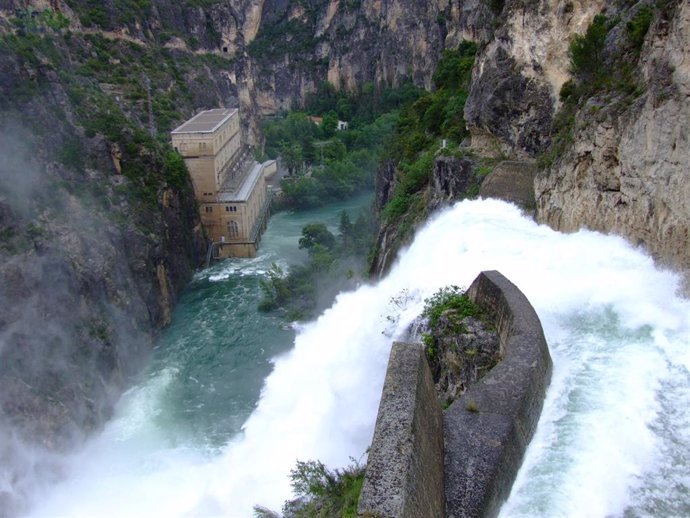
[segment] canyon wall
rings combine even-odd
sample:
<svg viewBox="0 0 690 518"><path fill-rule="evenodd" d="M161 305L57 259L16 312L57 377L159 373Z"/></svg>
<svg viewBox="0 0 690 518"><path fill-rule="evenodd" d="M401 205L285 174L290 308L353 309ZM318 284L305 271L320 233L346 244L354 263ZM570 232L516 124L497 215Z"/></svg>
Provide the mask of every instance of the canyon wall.
<svg viewBox="0 0 690 518"><path fill-rule="evenodd" d="M641 48L635 72L642 86L640 94L632 99L608 92L596 93L585 100L574 115L572 142L550 167L545 168L537 178L538 219L562 231L573 231L582 227L623 235L633 244L643 246L662 264L684 271L686 282L690 279L690 104L690 6L687 2L671 2L664 11L657 10ZM614 32L609 37L608 45L615 48L617 36Z"/></svg>

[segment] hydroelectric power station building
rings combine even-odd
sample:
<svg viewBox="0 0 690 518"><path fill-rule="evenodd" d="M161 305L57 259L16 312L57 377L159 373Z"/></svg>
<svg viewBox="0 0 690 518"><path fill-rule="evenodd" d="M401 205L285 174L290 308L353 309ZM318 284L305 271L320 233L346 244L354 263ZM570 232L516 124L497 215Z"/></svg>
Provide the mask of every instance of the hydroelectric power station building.
<svg viewBox="0 0 690 518"><path fill-rule="evenodd" d="M263 231L267 223L270 198L265 178L276 170L275 160L260 164L255 161L249 147L243 144L241 137L239 113L237 109L212 109L201 112L180 126L171 133L173 147L182 155L190 173L196 198L199 204L201 220L212 242L211 247L213 257L219 258L234 257L254 257Z"/></svg>

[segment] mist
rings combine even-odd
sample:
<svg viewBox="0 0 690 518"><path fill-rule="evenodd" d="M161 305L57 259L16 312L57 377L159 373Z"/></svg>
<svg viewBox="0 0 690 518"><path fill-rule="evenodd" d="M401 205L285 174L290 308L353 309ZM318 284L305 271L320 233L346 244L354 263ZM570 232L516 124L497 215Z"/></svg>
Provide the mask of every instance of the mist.
<svg viewBox="0 0 690 518"><path fill-rule="evenodd" d="M126 236L106 220L107 202L95 200L88 189L96 181L102 181L100 172L68 169L48 153L41 140L16 121L6 121L0 129L0 516L14 516L26 512L28 496L53 483L61 477L61 455L77 447L109 418L122 391L131 384L145 363L151 344L149 313L145 299L150 296L136 281L129 266Z"/></svg>

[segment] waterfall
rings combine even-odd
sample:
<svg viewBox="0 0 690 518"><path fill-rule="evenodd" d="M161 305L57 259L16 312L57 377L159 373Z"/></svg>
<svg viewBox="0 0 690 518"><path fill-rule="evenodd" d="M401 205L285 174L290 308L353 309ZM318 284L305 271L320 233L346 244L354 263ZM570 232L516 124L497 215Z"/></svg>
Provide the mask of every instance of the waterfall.
<svg viewBox="0 0 690 518"><path fill-rule="evenodd" d="M481 270L498 269L527 295L541 318L554 362L554 373L539 427L502 516L619 516L628 510L634 515L689 515L688 483L690 440L690 326L690 304L676 295L680 278L655 267L651 258L618 238L587 231L565 235L534 223L513 206L497 201L463 201L431 219L383 280L342 295L316 321L300 326L292 349L275 358L273 371L266 379L255 409L238 434L220 448L209 448L191 441L169 440L156 415L161 412L159 400L174 372L163 370L127 394L107 429L67 463L65 481L37 496L33 517L150 517L249 517L255 503L278 510L291 493L288 475L296 460L319 459L334 469L364 455L371 439L391 341L404 337L427 297L448 284L467 286Z"/></svg>

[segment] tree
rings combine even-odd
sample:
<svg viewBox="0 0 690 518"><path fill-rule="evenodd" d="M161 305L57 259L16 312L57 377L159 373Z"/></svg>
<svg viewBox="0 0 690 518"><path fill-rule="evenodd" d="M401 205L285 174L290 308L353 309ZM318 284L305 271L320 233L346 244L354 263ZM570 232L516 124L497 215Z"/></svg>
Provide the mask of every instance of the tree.
<svg viewBox="0 0 690 518"><path fill-rule="evenodd" d="M576 35L569 47L569 55L571 64L572 72L579 75L585 80L598 80L604 72L603 53L606 37L610 28L606 17L602 15L596 15L584 35Z"/></svg>
<svg viewBox="0 0 690 518"><path fill-rule="evenodd" d="M333 137L336 131L338 123L338 116L336 112L331 110L323 116L321 127L323 134L325 138L329 138Z"/></svg>
<svg viewBox="0 0 690 518"><path fill-rule="evenodd" d="M317 245L330 250L334 248L336 244L336 238L323 223L311 223L302 228L302 236L299 240L299 249L306 249L311 254Z"/></svg>
<svg viewBox="0 0 690 518"><path fill-rule="evenodd" d="M304 159L302 147L300 144L285 141L280 143L280 152L286 166L290 175L294 174L301 166Z"/></svg>

